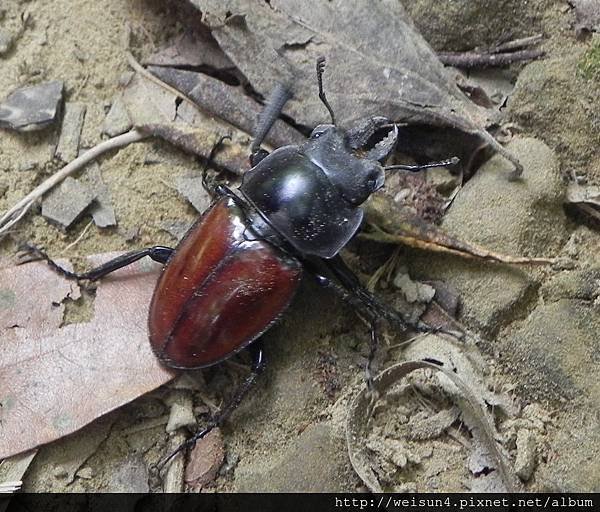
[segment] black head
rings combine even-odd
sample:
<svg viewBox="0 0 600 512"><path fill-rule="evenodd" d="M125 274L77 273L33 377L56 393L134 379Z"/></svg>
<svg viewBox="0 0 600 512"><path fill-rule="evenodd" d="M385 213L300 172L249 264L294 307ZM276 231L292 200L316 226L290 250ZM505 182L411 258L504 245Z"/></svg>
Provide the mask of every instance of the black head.
<svg viewBox="0 0 600 512"><path fill-rule="evenodd" d="M299 146L286 146L278 149L258 162L244 177L240 190L257 211L280 236L302 254L330 258L334 256L344 247L359 228L363 217L363 211L359 206L384 184L384 170L382 163L393 151L398 135L397 127L382 117L370 118L356 123L352 128L345 130L336 125L333 110L327 101L322 87L323 59L317 62L317 74L319 86L319 96L330 113L332 123L317 126L312 132L308 140Z"/></svg>
<svg viewBox="0 0 600 512"><path fill-rule="evenodd" d="M334 112L326 97L323 86L323 75L325 67L325 57L319 57L316 66L319 96L331 116L331 124L318 125L312 132L308 141L300 147L300 151L309 158L311 162L321 169L346 202L353 206L358 206L383 185L385 177L384 170L381 164L392 152L396 144L398 133L396 126L383 117L368 118L360 121L348 130L344 131L336 125Z"/></svg>
<svg viewBox="0 0 600 512"><path fill-rule="evenodd" d="M345 201L354 206L360 205L374 192L384 184L385 175L382 163L393 151L397 138L397 128L383 118L371 118L360 122L349 130L345 131L331 124L317 126L305 143L300 146L300 152L307 156L323 172Z"/></svg>

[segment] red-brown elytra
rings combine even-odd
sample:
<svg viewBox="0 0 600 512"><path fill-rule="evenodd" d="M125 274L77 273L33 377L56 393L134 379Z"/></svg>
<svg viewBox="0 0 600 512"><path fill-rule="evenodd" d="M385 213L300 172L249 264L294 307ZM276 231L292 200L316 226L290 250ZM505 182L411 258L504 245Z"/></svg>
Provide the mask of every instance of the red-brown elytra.
<svg viewBox="0 0 600 512"><path fill-rule="evenodd" d="M127 253L88 272L77 274L62 269L40 252L53 267L68 277L93 281L146 256L165 265L154 292L149 313L149 337L153 350L164 365L180 369L197 369L215 365L248 346L253 354L252 372L227 404L209 421L207 426L166 459L163 464L184 447L191 445L225 420L249 390L265 365L262 348L257 340L287 308L304 274L312 276L322 286L332 289L357 310L371 325L371 350L366 369L367 383L371 384L370 366L377 343L377 324L382 318L403 329L407 326L400 313L382 303L362 286L338 254L359 229L363 216L360 205L384 184L385 168L382 164L394 150L398 134L397 126L381 116L364 119L345 131L338 127L322 88L323 58L316 63L319 95L331 116L331 124L318 125L303 144L281 147L269 154L259 147L291 94L282 86L276 87L259 119L250 159L252 168L244 174L241 186L235 191L220 184L213 189L207 185L206 168L203 183L213 198L213 204L190 229L175 249L158 246ZM422 166L389 166L411 170L457 163L453 160Z"/></svg>

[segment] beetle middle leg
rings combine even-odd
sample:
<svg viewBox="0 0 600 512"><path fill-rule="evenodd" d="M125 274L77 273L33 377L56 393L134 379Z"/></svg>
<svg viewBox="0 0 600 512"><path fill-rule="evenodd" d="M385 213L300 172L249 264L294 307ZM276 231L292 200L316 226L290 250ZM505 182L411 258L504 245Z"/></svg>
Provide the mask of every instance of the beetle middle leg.
<svg viewBox="0 0 600 512"><path fill-rule="evenodd" d="M263 372L266 366L266 361L261 340L257 340L247 348L251 353L253 361L250 373L225 405L211 417L205 428L196 432L193 436L183 443L164 459L156 465L156 470L160 472L162 468L178 454L185 449L194 447L196 442L208 435L214 428L219 427L224 423L238 406L254 385L259 377Z"/></svg>
<svg viewBox="0 0 600 512"><path fill-rule="evenodd" d="M103 264L89 271L82 273L75 273L63 268L48 256L45 252L34 246L29 244L24 244L23 248L32 254L46 261L51 268L68 279L96 281L110 273L133 263L147 256L159 263L166 264L174 249L163 246L156 246L129 252L110 260Z"/></svg>

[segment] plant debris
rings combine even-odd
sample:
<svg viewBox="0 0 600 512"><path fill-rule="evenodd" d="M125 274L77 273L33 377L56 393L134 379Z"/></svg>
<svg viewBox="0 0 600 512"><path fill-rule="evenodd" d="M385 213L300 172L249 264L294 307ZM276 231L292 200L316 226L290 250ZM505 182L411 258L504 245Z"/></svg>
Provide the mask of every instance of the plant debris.
<svg viewBox="0 0 600 512"><path fill-rule="evenodd" d="M59 140L55 152L55 156L65 163L70 161L77 157L79 150L80 139L86 111L86 105L81 103L73 102L66 102L65 105L62 125Z"/></svg>
<svg viewBox="0 0 600 512"><path fill-rule="evenodd" d="M0 460L0 494L11 493L19 491L23 483L22 479L24 475L37 453L37 450L33 450L6 459ZM0 511L5 512L4 503L0 503Z"/></svg>
<svg viewBox="0 0 600 512"><path fill-rule="evenodd" d="M414 27L400 3L388 0L374 4L365 0L350 3L341 1L313 4L282 0L260 3L243 0L234 1L192 0L192 4L202 12L203 19L221 48L249 81L253 89L265 98L278 82L291 89L293 96L284 110L297 123L311 128L324 120L323 106L315 92L314 63L319 55L327 55L330 69L327 79L327 95L343 127L356 118L380 115L398 123L423 124L436 127L453 128L478 137L512 162L516 168L513 178L520 174L522 166L485 129L496 121L497 115L472 103L458 88L433 51ZM348 89L348 80L352 77L352 93Z"/></svg>
<svg viewBox="0 0 600 512"><path fill-rule="evenodd" d="M515 461L515 471L521 480L526 481L531 477L536 464L536 446L534 433L527 429L522 429L518 431L516 442L517 455Z"/></svg>
<svg viewBox="0 0 600 512"><path fill-rule="evenodd" d="M600 31L600 3L596 0L569 0L569 3L575 7L575 27L576 36L580 39L584 38L592 32L596 32Z"/></svg>
<svg viewBox="0 0 600 512"><path fill-rule="evenodd" d="M542 39L542 35L536 35L508 42L486 50L476 50L465 52L439 52L438 56L442 62L446 65L469 69L476 68L499 67L506 66L513 63L535 60L544 56L546 53L538 49L524 49L540 42Z"/></svg>
<svg viewBox="0 0 600 512"><path fill-rule="evenodd" d="M124 100L130 117L135 127L146 135L153 135L164 139L187 152L206 158L217 140L226 135L230 135L232 139L230 144L224 144L223 149L215 155L215 165L239 173L243 169L248 167L249 139L247 135L203 112L196 106L180 99L176 94L136 73L124 93Z"/></svg>
<svg viewBox="0 0 600 512"><path fill-rule="evenodd" d="M175 180L177 191L201 214L207 210L212 201L210 196L203 186L203 179L201 173L192 171L182 176L178 176Z"/></svg>
<svg viewBox="0 0 600 512"><path fill-rule="evenodd" d="M95 197L90 209L93 220L96 225L101 228L116 226L117 224L115 213L112 205L112 201L110 192L103 180L101 170L97 162L93 162L88 167L82 178L84 182L88 183Z"/></svg>
<svg viewBox="0 0 600 512"><path fill-rule="evenodd" d="M445 446L434 440L428 449L421 441L402 439L402 433L408 429L408 422L419 423L423 413L414 416L414 411L402 401L406 395L424 394L417 402L426 408L430 398L440 396L440 392L434 390L436 385L427 374L420 373L414 377L407 377L416 370L426 369L440 376L439 381L447 394L455 401L463 416L469 416L472 422L469 428L474 433L478 430L477 438L491 458L494 468L501 477L504 491L516 491L519 487L519 481L511 470L507 460L495 441L495 431L476 389L472 389L469 378L462 375L460 369L451 369L443 363L434 363L423 360L413 360L391 366L376 377L374 383L379 399L374 402L364 386L351 405L347 426L347 442L350 459L356 472L371 491L380 493L389 490L401 492L411 479L398 477L398 471L409 465L420 465L424 458L432 458L428 468L420 468L432 476L444 471L443 466L436 470L436 463L448 463L449 451L453 453L452 458L456 459L457 452L450 444ZM432 415L445 427L435 430L441 433L449 426L447 422L456 417L452 407ZM384 460L373 458L373 453L385 454L386 450L381 444L391 446L393 453ZM382 432L372 424L383 415L388 419ZM400 384L406 377L412 384ZM393 416L384 415L393 408ZM375 440L380 444L379 449L373 444ZM472 449L476 449L480 444L474 444Z"/></svg>
<svg viewBox="0 0 600 512"><path fill-rule="evenodd" d="M455 254L461 257L514 264L549 264L555 262L554 258L537 258L519 257L500 254L455 238L449 235L437 226L427 223L418 216L405 210L399 215L392 198L382 193L375 193L365 205L366 214L373 231L360 233L359 237L385 243L400 244L431 251Z"/></svg>
<svg viewBox="0 0 600 512"><path fill-rule="evenodd" d="M219 428L213 428L206 436L199 440L189 454L189 460L185 470L185 483L189 486L191 490L196 492L210 484L216 477L225 460L225 448L222 435Z"/></svg>
<svg viewBox="0 0 600 512"><path fill-rule="evenodd" d="M54 123L61 113L64 85L62 81L54 80L31 86L20 88L10 94L0 105L0 128L8 128L23 132L40 130Z"/></svg>
<svg viewBox="0 0 600 512"><path fill-rule="evenodd" d="M130 119L124 102L122 98L118 95L113 101L109 111L103 123L102 132L110 137L114 137L122 134L130 130L132 126L132 123Z"/></svg>
<svg viewBox="0 0 600 512"><path fill-rule="evenodd" d="M574 205L582 211L600 221L600 187L591 185L586 186L573 182L567 186L566 203L570 205Z"/></svg>

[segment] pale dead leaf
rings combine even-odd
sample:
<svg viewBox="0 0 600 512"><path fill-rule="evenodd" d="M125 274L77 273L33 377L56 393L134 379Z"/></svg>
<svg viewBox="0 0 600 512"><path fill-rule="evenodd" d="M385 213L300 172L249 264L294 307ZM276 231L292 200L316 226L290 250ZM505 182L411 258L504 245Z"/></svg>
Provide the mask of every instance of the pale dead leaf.
<svg viewBox="0 0 600 512"><path fill-rule="evenodd" d="M58 276L42 261L0 270L4 302L0 312L0 401L2 405L0 427L0 458L19 453L68 435L110 411L171 380L176 373L162 366L151 351L147 333L147 311L160 266L143 260L112 274L99 283L94 304L94 316L90 322L61 326L62 308L58 314L50 304L60 303L76 285ZM117 254L90 256L90 268L109 259Z"/></svg>
<svg viewBox="0 0 600 512"><path fill-rule="evenodd" d="M218 120L208 113L202 112L185 101L179 105L175 95L144 77L136 75L125 90L123 97L131 120L136 128L145 133L160 137L190 153L207 157L216 142L221 136L230 135L232 139L229 143L224 144L222 149L215 156L215 163L234 172L239 172L248 167L249 143L249 136L232 126Z"/></svg>

